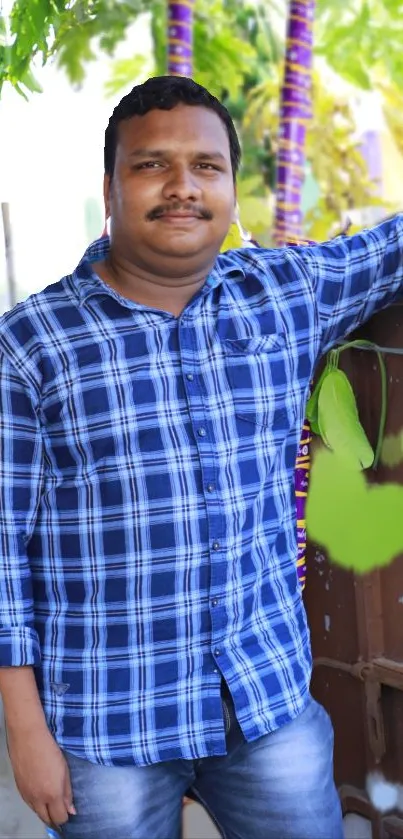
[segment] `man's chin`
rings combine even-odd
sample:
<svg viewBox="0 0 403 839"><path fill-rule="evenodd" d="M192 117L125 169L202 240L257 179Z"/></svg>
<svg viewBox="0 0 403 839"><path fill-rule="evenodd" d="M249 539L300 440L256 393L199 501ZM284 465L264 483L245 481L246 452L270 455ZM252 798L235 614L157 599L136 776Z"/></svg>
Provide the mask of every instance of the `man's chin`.
<svg viewBox="0 0 403 839"><path fill-rule="evenodd" d="M163 257L182 258L192 258L204 253L213 251L213 246L211 242L206 242L197 237L189 235L180 237L172 236L168 236L161 240L159 239L151 244L152 249ZM220 248L217 244L217 256Z"/></svg>

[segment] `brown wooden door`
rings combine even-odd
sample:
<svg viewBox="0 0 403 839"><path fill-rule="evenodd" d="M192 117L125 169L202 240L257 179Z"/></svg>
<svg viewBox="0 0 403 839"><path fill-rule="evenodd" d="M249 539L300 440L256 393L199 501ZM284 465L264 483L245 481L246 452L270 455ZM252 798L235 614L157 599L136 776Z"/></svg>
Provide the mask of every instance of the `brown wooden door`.
<svg viewBox="0 0 403 839"><path fill-rule="evenodd" d="M372 820L373 839L403 837L403 812L382 816L373 810L365 793L367 773L377 768L389 781L403 784L403 556L398 557L386 569L363 576L356 576L329 562L324 549L309 543L307 555L307 580L305 599L311 630L314 664L312 690L315 696L329 711L335 728L335 772L345 812L359 813ZM343 353L343 366L348 374L356 395L362 420L372 443L376 442L380 410L380 381L376 355L365 351L350 350ZM359 334L383 347L403 349L403 305L392 307L373 318ZM386 434L394 434L403 430L403 354L385 354L388 376L388 414ZM376 474L370 477L379 483L394 482L403 483L403 461L394 468L379 467Z"/></svg>

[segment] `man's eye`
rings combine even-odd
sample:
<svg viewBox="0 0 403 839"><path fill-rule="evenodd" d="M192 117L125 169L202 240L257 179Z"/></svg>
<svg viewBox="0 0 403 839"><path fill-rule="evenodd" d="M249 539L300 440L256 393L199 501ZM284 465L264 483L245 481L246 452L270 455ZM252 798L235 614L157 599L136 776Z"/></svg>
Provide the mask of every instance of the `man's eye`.
<svg viewBox="0 0 403 839"><path fill-rule="evenodd" d="M219 171L219 167L213 164L209 163L200 163L196 165L196 167L204 169L211 170Z"/></svg>
<svg viewBox="0 0 403 839"><path fill-rule="evenodd" d="M142 169L146 169L159 168L161 164L156 161L146 161L136 165L135 168L140 170Z"/></svg>

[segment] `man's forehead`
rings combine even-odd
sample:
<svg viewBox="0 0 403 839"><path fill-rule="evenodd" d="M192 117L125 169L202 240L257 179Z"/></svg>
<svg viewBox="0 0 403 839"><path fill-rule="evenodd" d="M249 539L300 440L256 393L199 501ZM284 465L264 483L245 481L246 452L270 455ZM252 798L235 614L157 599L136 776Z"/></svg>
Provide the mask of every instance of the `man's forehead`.
<svg viewBox="0 0 403 839"><path fill-rule="evenodd" d="M155 139L160 137L158 144L159 148L168 147L173 142L179 140L184 143L198 141L198 145L206 145L206 138L216 137L215 148L219 144L220 151L225 153L228 142L228 137L226 129L218 115L210 109L198 106L179 105L170 110L153 109L146 114L141 116L136 115L122 121L119 125L119 139L124 143L134 143L134 148L149 147L150 143L156 149Z"/></svg>
<svg viewBox="0 0 403 839"><path fill-rule="evenodd" d="M166 145L160 148L155 148L151 146L139 147L127 152L128 156L134 160L140 160L145 158L150 159L155 159L169 157L176 149L176 145L172 148ZM227 158L223 151L209 147L198 148L192 143L187 151L201 161L205 160L226 162ZM180 145L183 149L183 144Z"/></svg>

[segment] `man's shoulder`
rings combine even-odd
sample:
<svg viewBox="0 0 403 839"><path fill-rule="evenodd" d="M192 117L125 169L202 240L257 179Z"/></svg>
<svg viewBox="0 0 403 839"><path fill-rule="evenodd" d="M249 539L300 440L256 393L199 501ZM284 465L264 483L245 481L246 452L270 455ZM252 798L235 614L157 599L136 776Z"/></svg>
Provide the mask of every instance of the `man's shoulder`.
<svg viewBox="0 0 403 839"><path fill-rule="evenodd" d="M60 306L66 305L69 301L73 306L73 299L71 294L66 290L66 282L70 279L68 275L64 277L40 290L31 294L8 310L0 317L0 328L6 327L19 320L28 317L41 310L56 309Z"/></svg>
<svg viewBox="0 0 403 839"><path fill-rule="evenodd" d="M244 284L246 289L251 286L260 285L269 291L278 292L282 289L285 294L294 294L297 285L302 291L306 281L306 268L300 254L310 246L286 246L277 248L249 247L223 252L216 261L222 276L237 279L240 285Z"/></svg>
<svg viewBox="0 0 403 839"><path fill-rule="evenodd" d="M58 333L65 332L69 321L73 323L77 320L78 302L69 287L72 278L68 275L60 280L31 295L16 305L0 317L0 352L7 356L14 364L21 366L34 363L45 346L57 342Z"/></svg>

